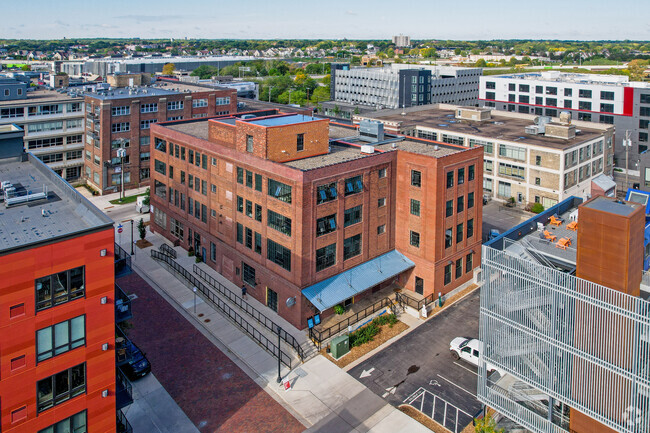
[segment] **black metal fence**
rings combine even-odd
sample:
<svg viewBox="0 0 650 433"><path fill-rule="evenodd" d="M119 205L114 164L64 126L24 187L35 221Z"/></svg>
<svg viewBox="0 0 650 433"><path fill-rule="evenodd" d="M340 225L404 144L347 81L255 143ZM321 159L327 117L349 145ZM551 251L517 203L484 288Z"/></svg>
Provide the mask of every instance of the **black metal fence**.
<svg viewBox="0 0 650 433"><path fill-rule="evenodd" d="M119 323L125 320L131 319L132 317L131 299L127 296L117 283L115 283L115 322Z"/></svg>
<svg viewBox="0 0 650 433"><path fill-rule="evenodd" d="M321 348L321 344L326 340L336 335L350 326L359 322L369 316L384 308L391 306L393 302L388 296L374 303L353 315L327 328L319 330L312 328L309 331L309 337L317 346L320 351Z"/></svg>
<svg viewBox="0 0 650 433"><path fill-rule="evenodd" d="M119 368L116 368L116 409L118 410L123 408L129 405L133 402L132 391L132 385L126 377Z"/></svg>
<svg viewBox="0 0 650 433"><path fill-rule="evenodd" d="M132 427L128 421L126 417L121 410L117 410L116 412L117 420L117 428L116 432L119 433L133 433L133 431Z"/></svg>
<svg viewBox="0 0 650 433"><path fill-rule="evenodd" d="M420 311L423 306L427 305L435 300L435 295L436 294L432 293L420 300L416 300L405 293L398 293L397 296L402 302L410 307L414 308L419 311Z"/></svg>
<svg viewBox="0 0 650 433"><path fill-rule="evenodd" d="M304 361L304 351L294 336L287 332L271 319L266 316L222 284L194 263L193 272L215 289L221 294L265 327L277 335L280 328L280 338L293 348L301 360Z"/></svg>
<svg viewBox="0 0 650 433"><path fill-rule="evenodd" d="M127 274L131 272L131 256L122 248L116 243L114 245L115 267L115 272L116 276L119 276Z"/></svg>
<svg viewBox="0 0 650 433"><path fill-rule="evenodd" d="M151 257L165 263L176 275L180 276L196 288L206 300L221 311L233 322L246 333L263 348L277 358L291 370L291 357L278 346L272 342L263 334L247 321L205 285L195 276L168 256L156 250L151 250Z"/></svg>
<svg viewBox="0 0 650 433"><path fill-rule="evenodd" d="M164 243L160 245L159 250L161 252L175 259L177 258L177 254L175 250L168 245Z"/></svg>

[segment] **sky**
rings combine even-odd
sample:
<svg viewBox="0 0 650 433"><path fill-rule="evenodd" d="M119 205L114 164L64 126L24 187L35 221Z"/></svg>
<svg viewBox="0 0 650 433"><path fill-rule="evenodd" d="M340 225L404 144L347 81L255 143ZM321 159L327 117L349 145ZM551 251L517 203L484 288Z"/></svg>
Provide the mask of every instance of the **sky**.
<svg viewBox="0 0 650 433"><path fill-rule="evenodd" d="M28 0L24 3L2 0L2 24L0 28L0 38L25 39L96 38L107 37L241 39L389 39L392 35L404 34L416 39L490 40L495 39L650 40L649 0L546 0L542 1L524 0L515 1L495 0L408 0L404 1L368 0L228 0L84 0Z"/></svg>

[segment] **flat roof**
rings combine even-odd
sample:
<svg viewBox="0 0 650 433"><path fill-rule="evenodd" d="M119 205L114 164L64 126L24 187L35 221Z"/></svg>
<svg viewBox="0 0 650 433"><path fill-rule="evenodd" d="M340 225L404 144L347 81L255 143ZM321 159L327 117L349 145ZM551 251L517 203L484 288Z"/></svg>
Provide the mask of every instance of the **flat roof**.
<svg viewBox="0 0 650 433"><path fill-rule="evenodd" d="M6 253L12 250L72 236L96 229L113 226L113 221L104 214L71 186L42 162L29 153L24 161L20 158L10 158L0 159L0 179L11 182L16 189L16 196L46 192L46 198L35 197L31 200L8 207L5 202L0 203L0 253Z"/></svg>
<svg viewBox="0 0 650 433"><path fill-rule="evenodd" d="M209 127L207 119L202 119L199 121L174 123L161 125L169 129L186 134L188 135L206 140L208 140L209 136Z"/></svg>
<svg viewBox="0 0 650 433"><path fill-rule="evenodd" d="M591 128L582 126L576 127L581 132L574 138L565 140L560 138L547 137L543 135L530 135L525 132L525 127L534 125L534 116L518 114L512 117L505 115L493 110L490 120L480 122L455 119L455 109L449 108L441 108L436 104L403 109L389 110L382 110L372 114L364 115L363 117L375 120L401 123L400 130L411 129L417 127L434 129L442 133L472 135L488 141L500 140L560 149L575 146L603 135L604 129Z"/></svg>
<svg viewBox="0 0 650 433"><path fill-rule="evenodd" d="M101 100L128 99L127 98L155 96L163 96L176 95L184 93L211 92L228 90L228 89L211 86L191 84L192 83L160 81L150 85L132 88L124 87L117 87L107 90L103 90L92 92L85 92L84 95Z"/></svg>
<svg viewBox="0 0 650 433"><path fill-rule="evenodd" d="M258 119L254 118L248 119L239 119L249 123L263 126L268 127L288 125L296 124L321 120L312 116L307 116L300 114L293 114L291 115L283 115L275 117L271 117Z"/></svg>
<svg viewBox="0 0 650 433"><path fill-rule="evenodd" d="M83 102L83 95L76 93L80 96L73 97L65 93L61 93L54 90L44 89L26 91L26 98L19 99L0 101L0 106L21 105L21 106L28 105L52 102Z"/></svg>
<svg viewBox="0 0 650 433"><path fill-rule="evenodd" d="M642 205L641 204L630 202L626 202L612 198L601 196L599 196L594 199L584 204L583 207L598 210L623 216L628 216L637 208Z"/></svg>
<svg viewBox="0 0 650 433"><path fill-rule="evenodd" d="M285 113L303 113L306 111L311 111L311 108L301 107L292 107L287 105L271 102L256 100L245 98L238 98L238 112L243 112L261 110L277 109Z"/></svg>

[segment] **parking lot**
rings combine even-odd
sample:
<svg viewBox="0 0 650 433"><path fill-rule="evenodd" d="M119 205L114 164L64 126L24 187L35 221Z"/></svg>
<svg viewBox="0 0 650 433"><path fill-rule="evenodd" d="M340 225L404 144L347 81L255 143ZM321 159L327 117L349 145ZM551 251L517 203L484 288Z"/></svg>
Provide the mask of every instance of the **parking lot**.
<svg viewBox="0 0 650 433"><path fill-rule="evenodd" d="M492 200L488 202L488 204L483 206L483 222L482 227L483 239L484 243L487 239L491 229L496 229L503 233L513 227L531 218L532 214L523 211L523 210L516 208L509 208L504 206L503 203Z"/></svg>
<svg viewBox="0 0 650 433"><path fill-rule="evenodd" d="M394 406L398 406L405 401L443 424L445 415L448 419L446 426L453 432L457 408L459 431L471 421L471 417L478 412L481 406L476 399L477 379L477 368L463 361L455 361L449 352L449 344L452 339L458 336L478 338L479 317L479 291L477 290L461 301L455 304L388 347L349 371L351 375L359 380L372 391Z"/></svg>

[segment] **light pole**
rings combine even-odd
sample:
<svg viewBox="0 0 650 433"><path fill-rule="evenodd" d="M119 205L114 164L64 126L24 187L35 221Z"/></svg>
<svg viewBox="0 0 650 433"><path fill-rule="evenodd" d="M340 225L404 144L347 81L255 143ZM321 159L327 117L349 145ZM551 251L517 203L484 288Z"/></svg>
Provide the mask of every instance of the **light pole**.
<svg viewBox="0 0 650 433"><path fill-rule="evenodd" d="M193 287L194 299L194 314L196 314L196 308L197 298L196 300L197 294L197 287Z"/></svg>
<svg viewBox="0 0 650 433"><path fill-rule="evenodd" d="M269 86L269 101L268 101L270 104L271 100L271 92L274 87L275 86Z"/></svg>
<svg viewBox="0 0 650 433"><path fill-rule="evenodd" d="M131 224L131 254L133 257L134 253L134 244L133 239L134 227L134 223L133 219L130 220Z"/></svg>
<svg viewBox="0 0 650 433"><path fill-rule="evenodd" d="M124 138L120 139L120 146L121 146L117 151L117 156L120 157L121 161L121 193L120 200L121 202L124 198L124 159L126 155L126 150L124 146L125 142Z"/></svg>

